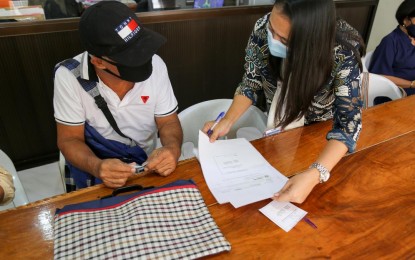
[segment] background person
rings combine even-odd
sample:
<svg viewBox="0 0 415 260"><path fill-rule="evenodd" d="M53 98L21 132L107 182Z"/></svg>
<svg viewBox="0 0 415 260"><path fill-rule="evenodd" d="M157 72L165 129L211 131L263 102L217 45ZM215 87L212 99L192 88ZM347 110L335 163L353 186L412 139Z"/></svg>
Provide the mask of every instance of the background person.
<svg viewBox="0 0 415 260"><path fill-rule="evenodd" d="M369 72L381 75L389 79L397 85L403 88L408 95L412 95L415 94L415 0L404 0L398 8L395 15L398 25L393 31L384 37L376 48L372 56L368 70Z"/></svg>
<svg viewBox="0 0 415 260"><path fill-rule="evenodd" d="M245 74L236 91L232 105L225 116L215 128L210 138L212 142L221 136L226 135L231 127L251 104L256 104L262 93L265 94L268 110L275 93L280 93L276 109L276 126L285 128L291 123L304 120L305 125L320 121L333 120L333 128L327 135L328 142L311 167L290 178L282 190L275 194L274 199L280 201L290 201L300 203L304 201L315 185L328 179L330 170L334 167L347 151L353 152L362 127L361 120L362 102L359 81L361 65L360 56L364 53L362 40L357 31L342 20L336 20L335 6L332 0L276 0L272 12L259 19L255 25L246 49ZM212 126L214 122L207 122L203 129L204 133Z"/></svg>
<svg viewBox="0 0 415 260"><path fill-rule="evenodd" d="M55 117L57 124L58 146L68 162L70 173L78 188L103 182L107 186L113 188L123 186L135 170L135 163L141 164L146 161L146 170L154 171L164 176L173 172L181 152L182 130L176 113L178 106L171 85L165 63L155 53L165 42L165 37L143 27L133 12L125 5L116 1L102 1L86 9L81 17L79 30L81 38L87 51L71 59L58 64L55 75L54 103ZM97 91L107 103L110 114L106 116L95 102ZM154 151L158 131L163 147ZM112 127L107 118L112 116L117 127ZM102 100L98 104L102 107Z"/></svg>

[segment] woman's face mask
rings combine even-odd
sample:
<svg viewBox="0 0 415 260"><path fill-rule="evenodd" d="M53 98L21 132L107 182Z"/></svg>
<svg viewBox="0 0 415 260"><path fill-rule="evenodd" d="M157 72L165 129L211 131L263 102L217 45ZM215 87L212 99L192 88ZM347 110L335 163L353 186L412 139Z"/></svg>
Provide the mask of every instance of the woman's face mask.
<svg viewBox="0 0 415 260"><path fill-rule="evenodd" d="M107 62L117 67L117 69L120 75L117 75L111 71L107 69L105 69L105 71L123 80L136 83L137 82L141 82L146 80L151 76L152 72L152 61L151 59L146 63L142 65L133 67L131 67L123 65L104 59Z"/></svg>
<svg viewBox="0 0 415 260"><path fill-rule="evenodd" d="M268 40L268 44L271 55L276 57L285 58L286 58L287 54L287 49L286 45L285 45L279 41L274 39L272 33L268 27L267 28Z"/></svg>

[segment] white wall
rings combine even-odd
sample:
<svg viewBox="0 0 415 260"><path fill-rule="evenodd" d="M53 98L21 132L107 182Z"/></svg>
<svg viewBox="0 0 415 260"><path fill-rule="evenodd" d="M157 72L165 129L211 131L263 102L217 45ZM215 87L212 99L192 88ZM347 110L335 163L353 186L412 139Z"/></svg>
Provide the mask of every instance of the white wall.
<svg viewBox="0 0 415 260"><path fill-rule="evenodd" d="M398 24L395 18L395 14L397 9L404 0L379 0L378 8L377 9L375 18L367 47L367 51L371 51L374 50L384 36L390 33Z"/></svg>

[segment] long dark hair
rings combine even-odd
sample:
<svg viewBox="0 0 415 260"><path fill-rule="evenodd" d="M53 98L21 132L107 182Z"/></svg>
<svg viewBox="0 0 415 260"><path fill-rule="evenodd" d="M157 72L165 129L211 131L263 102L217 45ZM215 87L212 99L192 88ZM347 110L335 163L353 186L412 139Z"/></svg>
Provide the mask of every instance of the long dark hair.
<svg viewBox="0 0 415 260"><path fill-rule="evenodd" d="M289 18L291 24L291 28L289 37L287 58L286 58L283 71L281 71L283 59L270 55L270 66L276 77L282 81L282 86L276 109L276 117L280 121L278 125L284 127L295 120L301 118L307 111L315 95L325 84L329 78L334 64L333 52L336 41L344 44L346 48L354 48L352 44L348 43L349 39L354 39L363 44L363 42L359 36L350 35L346 32L336 32L336 10L333 0L276 0L274 6L279 12ZM360 64L360 56L357 54L359 61ZM279 116L282 111L284 116Z"/></svg>

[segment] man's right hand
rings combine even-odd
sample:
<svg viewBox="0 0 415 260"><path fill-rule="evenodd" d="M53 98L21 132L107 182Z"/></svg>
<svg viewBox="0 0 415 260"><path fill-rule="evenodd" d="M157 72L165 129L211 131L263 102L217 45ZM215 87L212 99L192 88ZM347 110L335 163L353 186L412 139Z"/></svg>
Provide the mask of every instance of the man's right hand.
<svg viewBox="0 0 415 260"><path fill-rule="evenodd" d="M118 159L105 159L100 161L95 170L95 176L99 176L99 178L103 181L104 185L110 188L118 188L124 186L128 179L128 178L132 176L135 171L134 165L127 164L123 162Z"/></svg>

